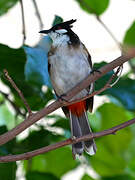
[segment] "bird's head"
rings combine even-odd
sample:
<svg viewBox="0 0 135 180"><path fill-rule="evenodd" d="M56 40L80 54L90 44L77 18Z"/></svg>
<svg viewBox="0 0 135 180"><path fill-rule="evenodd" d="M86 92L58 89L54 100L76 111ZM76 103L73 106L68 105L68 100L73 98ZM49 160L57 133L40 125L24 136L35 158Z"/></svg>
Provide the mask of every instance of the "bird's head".
<svg viewBox="0 0 135 180"><path fill-rule="evenodd" d="M47 35L54 41L52 42L63 40L61 39L65 39L65 41L68 37L68 33L72 30L70 29L73 27L72 24L77 21L75 20L72 19L72 20L61 23L55 25L51 28L48 30L43 30L38 33L48 34Z"/></svg>

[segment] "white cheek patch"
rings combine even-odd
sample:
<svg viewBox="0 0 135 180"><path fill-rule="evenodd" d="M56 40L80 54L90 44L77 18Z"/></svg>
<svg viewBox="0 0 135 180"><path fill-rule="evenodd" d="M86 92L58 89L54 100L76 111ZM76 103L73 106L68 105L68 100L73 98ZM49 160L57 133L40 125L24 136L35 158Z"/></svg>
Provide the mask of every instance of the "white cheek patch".
<svg viewBox="0 0 135 180"><path fill-rule="evenodd" d="M65 29L60 29L58 30L54 31L58 33L60 34L63 34L67 32L67 30Z"/></svg>
<svg viewBox="0 0 135 180"><path fill-rule="evenodd" d="M57 35L56 33L52 32L47 34L49 35L49 37L54 41L56 39Z"/></svg>

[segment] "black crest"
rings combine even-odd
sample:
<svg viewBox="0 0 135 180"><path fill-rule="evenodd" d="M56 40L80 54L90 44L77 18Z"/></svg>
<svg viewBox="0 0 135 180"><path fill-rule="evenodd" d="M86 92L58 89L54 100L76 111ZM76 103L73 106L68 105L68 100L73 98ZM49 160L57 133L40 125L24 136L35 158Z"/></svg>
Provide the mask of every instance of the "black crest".
<svg viewBox="0 0 135 180"><path fill-rule="evenodd" d="M72 25L75 21L76 23L76 18L75 20L71 19L73 20L66 21L62 23L60 23L52 27L51 30L56 31L54 30L65 29L67 30L67 33L64 34L66 34L70 37L70 41L72 45L79 45L80 43L79 37L70 29L74 26Z"/></svg>
<svg viewBox="0 0 135 180"><path fill-rule="evenodd" d="M62 23L57 24L51 28L54 30L59 29L69 29L73 27L72 25L75 21L76 23L76 18L75 20L71 19L73 20L66 21Z"/></svg>
<svg viewBox="0 0 135 180"><path fill-rule="evenodd" d="M71 44L74 45L79 45L80 43L79 37L70 29L74 26L72 25L75 21L76 23L76 18L75 20L71 19L73 20L65 21L65 22L54 25L53 27L48 30L43 30L38 33L42 33L47 34L51 32L51 31L55 32L56 30L65 29L68 31L64 34L67 34L69 36Z"/></svg>

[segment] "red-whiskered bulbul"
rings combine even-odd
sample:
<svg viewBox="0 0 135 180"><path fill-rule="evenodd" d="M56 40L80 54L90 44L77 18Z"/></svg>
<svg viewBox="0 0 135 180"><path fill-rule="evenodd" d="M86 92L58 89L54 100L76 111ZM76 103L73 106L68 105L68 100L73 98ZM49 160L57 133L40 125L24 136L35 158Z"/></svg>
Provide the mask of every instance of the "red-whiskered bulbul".
<svg viewBox="0 0 135 180"><path fill-rule="evenodd" d="M48 54L48 68L53 88L57 96L59 97L66 93L89 75L92 71L92 64L91 57L86 48L79 38L71 29L73 23L77 20L72 20L61 23L54 26L48 30L43 30L39 32L47 34L53 40L52 45L50 50ZM70 118L71 131L72 137L79 137L91 133L91 129L88 121L87 110L92 111L93 105L93 97L89 98L89 99L82 101L76 103L62 108L66 116ZM90 155L96 154L96 146L94 140L88 140L90 141L80 142L72 145L72 151L74 158L76 154L81 155L85 149ZM93 92L94 86L92 82L87 88L83 90L72 98L72 100L76 99L81 98Z"/></svg>

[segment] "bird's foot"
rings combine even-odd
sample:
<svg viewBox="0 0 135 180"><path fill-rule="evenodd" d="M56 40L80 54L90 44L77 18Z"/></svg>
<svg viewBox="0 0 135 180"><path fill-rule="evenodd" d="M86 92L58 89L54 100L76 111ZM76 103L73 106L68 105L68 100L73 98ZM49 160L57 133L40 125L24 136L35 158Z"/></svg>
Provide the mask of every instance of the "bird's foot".
<svg viewBox="0 0 135 180"><path fill-rule="evenodd" d="M63 95L57 96L59 101L63 103L63 102L67 102L65 103L70 102L65 98L66 96L66 94L61 94Z"/></svg>
<svg viewBox="0 0 135 180"><path fill-rule="evenodd" d="M101 73L102 72L97 69L93 69L91 72L91 74L95 75L93 74L96 72L98 72L100 75Z"/></svg>

